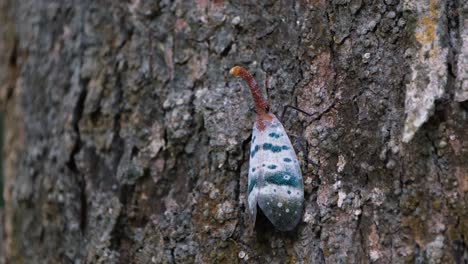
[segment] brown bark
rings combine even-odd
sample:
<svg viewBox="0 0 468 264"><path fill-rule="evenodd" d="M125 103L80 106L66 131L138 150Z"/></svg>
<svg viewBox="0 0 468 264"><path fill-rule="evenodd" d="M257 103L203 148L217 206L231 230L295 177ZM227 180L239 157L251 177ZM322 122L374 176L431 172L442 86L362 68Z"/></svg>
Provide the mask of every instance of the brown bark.
<svg viewBox="0 0 468 264"><path fill-rule="evenodd" d="M468 6L464 1L417 0L249 1L168 1L164 0L102 1L76 0L71 1L3 0L0 4L0 109L4 117L3 179L2 238L1 259L6 263L422 263L462 263L468 261L468 139L467 106ZM308 112L325 114L316 120L289 110L283 123L294 142L304 174L306 206L302 221L293 233L283 233L268 228L262 233L253 230L246 209L247 176L250 135L254 116L252 99L246 86L227 74L233 65L243 65L252 71L268 97L272 111L279 114L285 105L294 105Z"/></svg>

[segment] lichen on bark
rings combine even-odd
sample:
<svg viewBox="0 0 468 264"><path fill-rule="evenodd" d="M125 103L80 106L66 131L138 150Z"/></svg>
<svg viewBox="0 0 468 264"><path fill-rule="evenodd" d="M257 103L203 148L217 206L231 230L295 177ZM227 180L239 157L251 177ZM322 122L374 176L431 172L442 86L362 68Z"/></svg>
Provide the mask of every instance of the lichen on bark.
<svg viewBox="0 0 468 264"><path fill-rule="evenodd" d="M138 0L124 2L79 0L67 1L0 1L0 109L5 117L4 184L5 207L2 211L2 260L6 263L337 263L432 263L458 263L466 261L468 238L467 216L468 166L466 107L463 99L466 5L459 1L416 0L251 1L160 1ZM246 207L247 180L250 134L255 114L249 92L239 81L228 76L228 70L235 65L243 65L253 72L269 100L272 111L279 115L285 105L294 105L309 112L322 114L318 120L287 110L283 122L301 161L305 187L305 207L301 223L292 233L282 233L270 228L260 232L252 228Z"/></svg>

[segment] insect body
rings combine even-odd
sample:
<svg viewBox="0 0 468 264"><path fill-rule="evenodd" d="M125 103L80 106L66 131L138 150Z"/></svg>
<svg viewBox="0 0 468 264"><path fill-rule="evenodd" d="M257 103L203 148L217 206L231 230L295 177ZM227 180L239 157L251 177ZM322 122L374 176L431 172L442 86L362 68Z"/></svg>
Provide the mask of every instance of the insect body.
<svg viewBox="0 0 468 264"><path fill-rule="evenodd" d="M276 228L282 231L288 231L293 229L300 221L302 214L304 199L304 190L301 170L294 150L290 141L281 123L274 114L270 113L268 105L262 96L259 88L256 82L250 73L242 67L236 66L229 71L232 75L240 77L246 81L251 91L255 103L255 107L257 114L257 118L254 124L250 152L250 158L248 180L248 197L249 211L255 222L257 211L257 204L263 213Z"/></svg>

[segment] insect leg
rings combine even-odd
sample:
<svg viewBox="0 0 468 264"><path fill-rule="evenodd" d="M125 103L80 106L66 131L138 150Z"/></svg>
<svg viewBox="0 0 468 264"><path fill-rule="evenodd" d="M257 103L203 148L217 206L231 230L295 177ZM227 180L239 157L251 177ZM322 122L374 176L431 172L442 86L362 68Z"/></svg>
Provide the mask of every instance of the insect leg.
<svg viewBox="0 0 468 264"><path fill-rule="evenodd" d="M290 105L286 105L283 109L281 116L281 122L285 121L284 120L284 116L286 112L287 109L290 108L309 116L313 117L313 121L315 121L319 119L334 106L335 102L332 102L331 104L322 111L321 112L309 113L297 107Z"/></svg>

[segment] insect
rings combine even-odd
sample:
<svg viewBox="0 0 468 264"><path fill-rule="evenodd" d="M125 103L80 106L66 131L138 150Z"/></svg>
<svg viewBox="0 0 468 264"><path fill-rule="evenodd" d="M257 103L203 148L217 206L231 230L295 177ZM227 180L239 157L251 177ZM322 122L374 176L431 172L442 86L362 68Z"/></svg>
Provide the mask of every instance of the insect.
<svg viewBox="0 0 468 264"><path fill-rule="evenodd" d="M250 152L250 159L248 177L248 202L249 212L255 224L258 207L268 219L278 230L287 231L294 229L301 219L304 202L304 189L301 170L297 157L289 138L284 128L281 123L275 115L269 111L269 106L267 102L263 97L257 83L251 74L244 67L236 66L230 70L230 74L241 78L245 80L249 87L255 104L255 110L257 114L256 120L254 124Z"/></svg>

